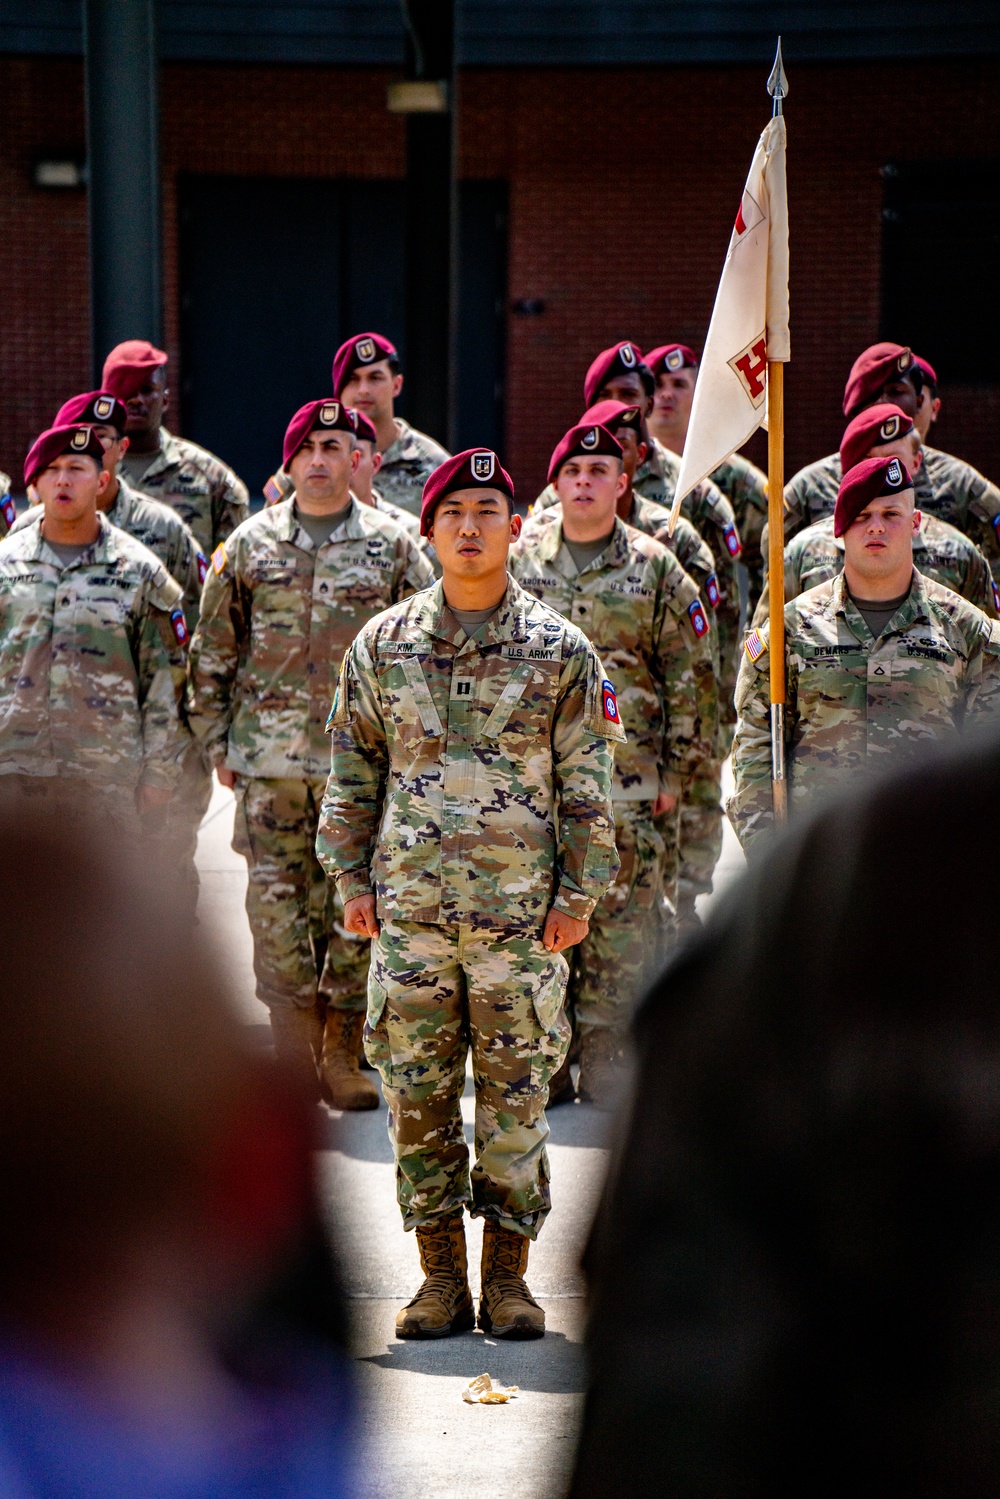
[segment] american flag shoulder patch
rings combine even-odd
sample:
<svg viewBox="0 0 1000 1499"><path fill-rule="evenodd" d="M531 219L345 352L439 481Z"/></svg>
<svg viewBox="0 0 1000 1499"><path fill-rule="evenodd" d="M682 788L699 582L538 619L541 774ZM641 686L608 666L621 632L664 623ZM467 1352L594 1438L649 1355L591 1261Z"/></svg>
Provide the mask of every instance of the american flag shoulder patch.
<svg viewBox="0 0 1000 1499"><path fill-rule="evenodd" d="M276 475L272 475L266 482L263 487L263 493L267 506L271 506L280 502L284 496L284 492L282 487L279 483Z"/></svg>
<svg viewBox="0 0 1000 1499"><path fill-rule="evenodd" d="M751 661L755 663L765 652L767 647L758 630L754 629L748 636L745 643L745 650Z"/></svg>

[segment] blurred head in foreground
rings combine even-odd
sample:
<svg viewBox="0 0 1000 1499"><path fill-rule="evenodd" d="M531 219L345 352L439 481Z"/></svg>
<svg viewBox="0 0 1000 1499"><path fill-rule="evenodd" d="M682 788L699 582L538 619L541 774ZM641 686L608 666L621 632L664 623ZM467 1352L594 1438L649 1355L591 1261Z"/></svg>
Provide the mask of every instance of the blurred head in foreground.
<svg viewBox="0 0 1000 1499"><path fill-rule="evenodd" d="M261 1343L259 1308L302 1250L316 1220L311 1170L312 1131L309 1110L275 1069L249 1051L219 975L180 905L172 912L163 889L121 846L95 829L73 841L43 813L0 821L0 863L11 874L0 940L0 1150L0 1473L9 1468L30 1492L86 1493L123 1494L347 1493L350 1485L339 1465L348 1420L346 1391L333 1350L290 1339L294 1354ZM320 1465L324 1485L278 1488L279 1472L313 1471ZM323 1409L323 1425L305 1418L313 1405Z"/></svg>
<svg viewBox="0 0 1000 1499"><path fill-rule="evenodd" d="M982 1499L1000 1492L1000 990L983 895L993 889L1000 786L1000 740L992 736L844 800L790 835L724 899L699 939L678 955L636 1016L638 1075L634 1104L589 1245L591 1382L572 1499L616 1493L670 1493L673 1499L802 1499L870 1492L899 1499Z"/></svg>

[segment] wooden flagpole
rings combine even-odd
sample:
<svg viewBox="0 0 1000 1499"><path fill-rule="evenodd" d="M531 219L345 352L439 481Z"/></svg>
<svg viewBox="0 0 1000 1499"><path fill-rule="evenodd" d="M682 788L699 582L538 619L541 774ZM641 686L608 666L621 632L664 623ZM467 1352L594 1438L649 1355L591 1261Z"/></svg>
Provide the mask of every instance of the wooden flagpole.
<svg viewBox="0 0 1000 1499"><path fill-rule="evenodd" d="M773 810L776 824L784 824L787 819L787 785L785 760L784 719L786 695L784 608L784 363L768 359L767 370L768 463L768 495L769 667ZM781 42L779 37L776 59L767 86L773 101L773 115L782 114L782 102L787 93L787 82L782 66Z"/></svg>

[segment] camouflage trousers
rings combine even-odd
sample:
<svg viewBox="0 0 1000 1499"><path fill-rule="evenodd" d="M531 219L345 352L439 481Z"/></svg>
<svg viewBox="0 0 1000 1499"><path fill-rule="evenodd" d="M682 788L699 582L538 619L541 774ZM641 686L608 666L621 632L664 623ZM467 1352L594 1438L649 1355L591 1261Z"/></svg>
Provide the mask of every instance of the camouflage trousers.
<svg viewBox="0 0 1000 1499"><path fill-rule="evenodd" d="M721 854L723 832L721 794L721 761L714 759L702 762L680 804L678 818L679 861L676 892L668 890L679 915L692 911L697 895L711 890L714 871Z"/></svg>
<svg viewBox="0 0 1000 1499"><path fill-rule="evenodd" d="M238 777L233 849L248 860L246 908L253 938L258 998L269 1007L293 1005L309 1009L320 1000L333 1008L359 1012L365 1010L370 941L350 935L343 929L341 904L316 857L315 842L325 780L253 779Z"/></svg>
<svg viewBox="0 0 1000 1499"><path fill-rule="evenodd" d="M607 1028L621 1031L628 1026L634 1006L659 969L673 937L673 915L664 897L663 872L668 848L653 818L653 802L614 802L617 847L620 860L619 874L591 916L589 934L572 951L572 971L569 989L575 1027L581 1030Z"/></svg>
<svg viewBox="0 0 1000 1499"><path fill-rule="evenodd" d="M567 960L544 949L538 934L516 929L500 932L463 925L386 922L373 946L365 1043L368 1059L379 1069L389 1110L389 1132L395 1153L397 1196L407 1230L471 1203L471 1211L533 1239L551 1206L544 1109L550 1081L567 1054L571 1032L563 1007L567 975ZM460 1107L470 1049L475 1089L474 1163L471 1170Z"/></svg>

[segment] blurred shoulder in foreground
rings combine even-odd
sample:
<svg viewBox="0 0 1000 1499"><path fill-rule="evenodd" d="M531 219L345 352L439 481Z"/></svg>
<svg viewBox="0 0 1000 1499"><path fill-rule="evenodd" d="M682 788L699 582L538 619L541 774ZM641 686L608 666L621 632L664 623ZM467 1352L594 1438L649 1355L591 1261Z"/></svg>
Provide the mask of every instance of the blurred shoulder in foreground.
<svg viewBox="0 0 1000 1499"><path fill-rule="evenodd" d="M1000 986L985 938L983 896L995 887L1000 741L989 736L834 804L780 843L722 903L699 939L679 954L637 1014L637 1087L585 1258L592 1293L591 1382L572 1497L668 1492L672 1499L787 1499L872 1491L884 1496L972 1499L1000 1492L996 1399L1000 1380Z"/></svg>

